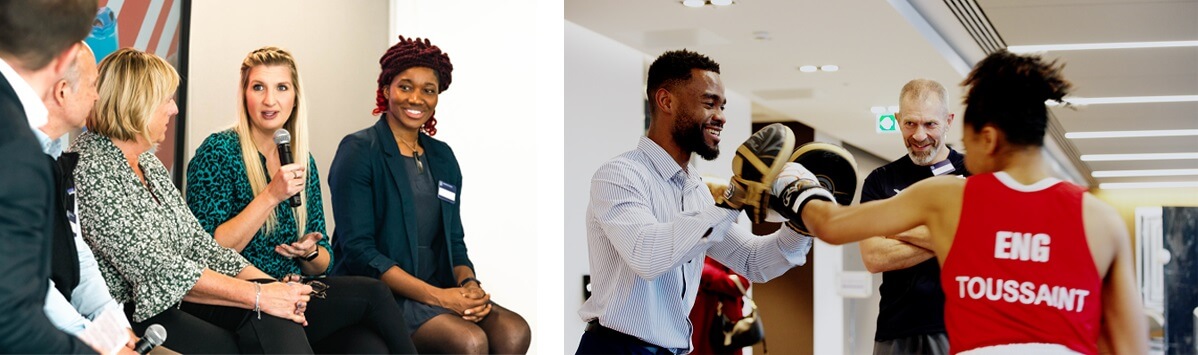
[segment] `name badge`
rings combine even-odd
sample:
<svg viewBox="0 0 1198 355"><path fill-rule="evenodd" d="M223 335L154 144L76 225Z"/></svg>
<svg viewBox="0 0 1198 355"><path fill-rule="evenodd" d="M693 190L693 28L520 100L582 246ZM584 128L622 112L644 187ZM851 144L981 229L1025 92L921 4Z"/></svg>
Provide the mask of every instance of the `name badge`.
<svg viewBox="0 0 1198 355"><path fill-rule="evenodd" d="M955 171L955 167L952 165L950 160L946 160L939 163L934 164L931 168L932 172L934 176L938 176L950 173Z"/></svg>
<svg viewBox="0 0 1198 355"><path fill-rule="evenodd" d="M452 204L456 204L456 187L451 184L447 183L443 181L439 181L438 197L442 200L448 202Z"/></svg>

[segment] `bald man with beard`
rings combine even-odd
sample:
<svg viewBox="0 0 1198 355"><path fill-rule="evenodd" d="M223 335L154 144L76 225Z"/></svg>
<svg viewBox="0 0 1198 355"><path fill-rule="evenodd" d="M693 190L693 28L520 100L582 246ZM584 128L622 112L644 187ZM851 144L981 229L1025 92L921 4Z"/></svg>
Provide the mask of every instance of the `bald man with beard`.
<svg viewBox="0 0 1198 355"><path fill-rule="evenodd" d="M922 226L897 235L873 237L860 242L860 249L864 263L870 272L882 274L883 282L879 291L881 298L875 338L874 354L946 354L949 346L944 323L944 296L939 283L939 265L930 247L927 228ZM926 79L915 79L905 84L900 93L900 111L896 115L908 154L870 173L863 184L861 203L893 197L909 186L923 179L946 174L968 176L964 163L964 156L945 145L947 133L953 122L954 115L948 111L948 99L946 89L938 82Z"/></svg>

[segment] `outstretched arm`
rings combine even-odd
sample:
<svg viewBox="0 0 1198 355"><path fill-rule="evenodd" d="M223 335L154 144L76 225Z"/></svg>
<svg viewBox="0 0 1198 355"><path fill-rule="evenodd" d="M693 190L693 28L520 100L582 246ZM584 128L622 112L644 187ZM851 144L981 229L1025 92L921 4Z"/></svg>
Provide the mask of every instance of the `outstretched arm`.
<svg viewBox="0 0 1198 355"><path fill-rule="evenodd" d="M955 199L959 202L963 190L964 180L954 177L945 176L926 179L911 186L902 193L889 199L848 206L840 206L832 202L817 200L809 201L800 212L805 224L816 237L831 244L843 244L853 242L880 235L893 235L923 225L929 225L938 215L943 203Z"/></svg>

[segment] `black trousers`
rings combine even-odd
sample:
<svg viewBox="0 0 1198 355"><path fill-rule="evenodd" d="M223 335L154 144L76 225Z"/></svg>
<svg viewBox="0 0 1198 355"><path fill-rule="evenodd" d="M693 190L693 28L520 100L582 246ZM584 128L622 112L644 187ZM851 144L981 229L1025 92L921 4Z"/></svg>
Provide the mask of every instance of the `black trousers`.
<svg viewBox="0 0 1198 355"><path fill-rule="evenodd" d="M575 355L604 354L662 355L674 355L671 350L648 343L637 338L602 326L596 320L589 323L581 339Z"/></svg>
<svg viewBox="0 0 1198 355"><path fill-rule="evenodd" d="M308 338L318 350L339 353L370 353L415 354L416 350L411 340L411 336L404 323L403 313L386 284L377 279L358 276L330 276L317 280L329 286L324 299L313 296L305 314L310 324L305 329ZM378 347L380 343L386 347Z"/></svg>
<svg viewBox="0 0 1198 355"><path fill-rule="evenodd" d="M417 353L403 322L402 313L387 287L380 280L362 277L329 277L318 280L329 286L324 298L312 297L305 314L309 323L306 327L288 320L264 314L259 320L256 312L240 308L206 305L183 302L179 309L171 308L143 322L132 324L135 332L141 335L149 325L158 323L167 329L168 336L163 345L181 353L282 353L311 354L315 348L323 352L342 353L377 353L410 354ZM126 313L132 314L132 306L127 304Z"/></svg>
<svg viewBox="0 0 1198 355"><path fill-rule="evenodd" d="M179 308L170 308L142 322L135 322L131 324L135 333L141 335L151 324L161 324L167 331L168 335L163 345L179 353L219 353L223 354L244 353L279 353L312 354L312 349L309 344L302 326L291 321L264 314L261 319L257 319L257 312L238 308L198 304L183 302ZM132 303L126 303L126 314L131 316L133 309Z"/></svg>
<svg viewBox="0 0 1198 355"><path fill-rule="evenodd" d="M923 354L930 354L934 355L949 354L949 343L945 333L933 333L900 338L884 341L876 341L873 350L873 355Z"/></svg>

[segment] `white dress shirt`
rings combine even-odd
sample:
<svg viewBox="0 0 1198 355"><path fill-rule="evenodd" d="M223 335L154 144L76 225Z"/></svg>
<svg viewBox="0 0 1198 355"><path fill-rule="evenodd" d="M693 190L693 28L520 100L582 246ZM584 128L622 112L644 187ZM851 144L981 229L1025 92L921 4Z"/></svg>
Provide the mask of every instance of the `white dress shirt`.
<svg viewBox="0 0 1198 355"><path fill-rule="evenodd" d="M71 221L71 228L80 266L80 283L73 289L70 302L55 288L52 280L46 280L50 284L43 309L50 321L59 329L75 336L89 325L90 321L107 309L123 314L123 306L112 298L100 272L93 254L82 238L76 221ZM62 153L61 140L52 140L38 128L45 125L48 120L48 111L40 97L24 79L20 77L12 67L0 58L0 71L13 87L24 109L31 128L46 154L56 157ZM128 320L122 315L120 319L129 327ZM76 217L78 210L76 205Z"/></svg>
<svg viewBox="0 0 1198 355"><path fill-rule="evenodd" d="M79 262L80 272L79 284L72 290L70 302L55 287L54 282L50 280L44 310L52 324L69 334L76 335L83 330L98 316L106 310L111 310L121 314L118 318L126 328L131 326L124 314L123 305L113 299L101 273L93 253L82 237L77 219L69 221ZM56 157L62 153L61 146L38 129L33 129L46 154ZM80 216L77 203L74 207L75 216ZM74 194L73 188L68 193Z"/></svg>
<svg viewBox="0 0 1198 355"><path fill-rule="evenodd" d="M23 107L31 128L36 130L46 124L48 115L48 110L42 100L42 93L37 93L24 78L20 76L12 66L2 59L0 59L0 76L2 74L12 87Z"/></svg>
<svg viewBox="0 0 1198 355"><path fill-rule="evenodd" d="M684 171L662 147L646 137L641 137L636 150L625 153L604 164L592 177L590 201L586 216L592 295L583 305L578 314L585 321L598 320L601 325L679 353L690 351L692 326L688 317L695 300L704 263L703 258L708 255L755 282L763 282L781 275L793 266L805 264L813 240L785 228L766 236L754 236L747 226L734 223L740 212L716 206L710 191L698 175L693 164Z"/></svg>

